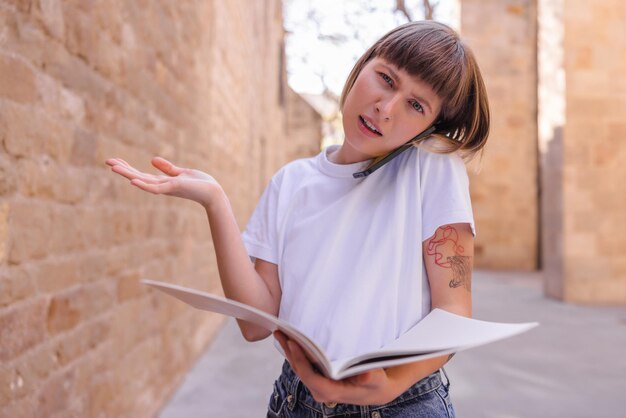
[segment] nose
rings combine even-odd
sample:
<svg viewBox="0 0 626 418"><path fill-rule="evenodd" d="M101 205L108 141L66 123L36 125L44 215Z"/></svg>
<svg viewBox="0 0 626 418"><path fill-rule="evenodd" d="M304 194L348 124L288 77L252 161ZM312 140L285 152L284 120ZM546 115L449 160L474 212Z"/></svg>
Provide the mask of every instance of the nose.
<svg viewBox="0 0 626 418"><path fill-rule="evenodd" d="M388 96L382 97L375 105L376 112L380 115L380 118L386 121L391 120L395 112L395 108L400 100L400 94L394 94Z"/></svg>

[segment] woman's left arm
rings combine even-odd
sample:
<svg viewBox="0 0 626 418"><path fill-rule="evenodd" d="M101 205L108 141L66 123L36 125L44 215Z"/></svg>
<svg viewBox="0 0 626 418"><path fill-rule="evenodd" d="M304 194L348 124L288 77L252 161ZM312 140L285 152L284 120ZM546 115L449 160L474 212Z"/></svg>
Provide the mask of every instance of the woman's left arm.
<svg viewBox="0 0 626 418"><path fill-rule="evenodd" d="M291 365L318 402L339 402L365 405L388 403L400 395L415 383L443 366L453 355L444 356L383 369L377 369L339 381L328 379L316 373L300 347L292 341L288 341L285 335L277 331L274 334L284 350ZM471 277L473 262L473 236L469 223L461 223L440 226L433 236L423 242L423 255L431 291L431 309L440 308L464 316L471 317Z"/></svg>
<svg viewBox="0 0 626 418"><path fill-rule="evenodd" d="M423 256L431 292L431 309L440 308L456 314L468 317L472 317L471 280L474 256L474 239L470 224L466 223L458 223L440 226L432 236L423 242ZM393 387L392 392L398 396L415 383L443 366L454 355L449 355L385 369Z"/></svg>

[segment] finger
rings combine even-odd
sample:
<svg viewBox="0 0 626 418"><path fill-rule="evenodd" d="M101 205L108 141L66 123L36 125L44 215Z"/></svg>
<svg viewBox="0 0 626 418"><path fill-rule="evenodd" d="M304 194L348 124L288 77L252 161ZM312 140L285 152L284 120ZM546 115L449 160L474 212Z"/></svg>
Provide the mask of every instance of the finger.
<svg viewBox="0 0 626 418"><path fill-rule="evenodd" d="M282 333L278 332L279 333L275 333L275 337L281 346L283 350L286 359L289 364L294 371L296 371L297 367L294 363L295 363L294 358L293 360L292 354L287 344L287 340L286 336Z"/></svg>
<svg viewBox="0 0 626 418"><path fill-rule="evenodd" d="M315 371L311 362L307 357L303 349L297 343L292 340L288 340L287 345L291 353L292 361L292 367L306 387L310 389L312 393L314 392L318 398L329 400L331 395L335 399L342 399L344 395L344 385L337 381L327 378Z"/></svg>
<svg viewBox="0 0 626 418"><path fill-rule="evenodd" d="M274 336L281 346L286 353L288 350L287 343L286 345L287 339L285 335L285 334L280 331L275 331L274 334Z"/></svg>
<svg viewBox="0 0 626 418"><path fill-rule="evenodd" d="M135 169L131 168L127 168L120 165L114 165L111 170L125 177L130 180L139 179L146 183L154 184L158 184L163 183L169 180L169 178L161 177L141 172Z"/></svg>
<svg viewBox="0 0 626 418"><path fill-rule="evenodd" d="M132 168L132 166L124 160L120 158L116 158L116 160L120 162L123 165L129 168Z"/></svg>
<svg viewBox="0 0 626 418"><path fill-rule="evenodd" d="M176 166L167 160L161 157L154 157L152 160L152 164L157 168L167 174L171 176L176 176L184 172L184 169Z"/></svg>
<svg viewBox="0 0 626 418"><path fill-rule="evenodd" d="M131 184L138 187L143 190L155 194L166 194L170 192L172 188L171 183L150 184L145 182L140 179L131 179Z"/></svg>
<svg viewBox="0 0 626 418"><path fill-rule="evenodd" d="M125 166L129 168L131 168L131 167L128 163L123 160L119 158L110 158L106 160L105 163L111 166L120 165Z"/></svg>
<svg viewBox="0 0 626 418"><path fill-rule="evenodd" d="M116 163L115 159L111 158L106 160L105 159L105 164L110 165L108 166L112 166L116 164Z"/></svg>
<svg viewBox="0 0 626 418"><path fill-rule="evenodd" d="M309 382L312 384L325 384L328 382L335 382L332 380L324 377L315 371L310 361L300 346L295 342L291 340L287 340L287 345L298 370L296 371L303 381Z"/></svg>

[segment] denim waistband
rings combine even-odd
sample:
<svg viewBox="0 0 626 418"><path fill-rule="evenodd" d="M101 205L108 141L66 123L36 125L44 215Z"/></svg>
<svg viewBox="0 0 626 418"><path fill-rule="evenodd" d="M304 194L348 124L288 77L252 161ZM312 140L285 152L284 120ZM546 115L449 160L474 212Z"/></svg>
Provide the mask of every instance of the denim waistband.
<svg viewBox="0 0 626 418"><path fill-rule="evenodd" d="M395 405L426 394L439 388L443 383L441 372L446 376L446 388L450 383L444 369L439 369L414 384L403 393L392 401L383 405L366 405L368 406L339 403L333 404L317 402L313 397L308 389L300 380L291 367L286 359L283 364L282 371L279 380L288 392L288 406L291 410L298 401L316 412L325 416L330 417L342 415L363 413Z"/></svg>

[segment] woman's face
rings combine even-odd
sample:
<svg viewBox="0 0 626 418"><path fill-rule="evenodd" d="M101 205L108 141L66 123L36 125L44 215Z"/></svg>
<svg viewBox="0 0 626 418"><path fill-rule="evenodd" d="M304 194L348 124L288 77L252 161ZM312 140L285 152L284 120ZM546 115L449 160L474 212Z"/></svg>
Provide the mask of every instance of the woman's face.
<svg viewBox="0 0 626 418"><path fill-rule="evenodd" d="M343 108L343 123L345 140L334 161L346 164L365 160L383 155L400 146L429 127L437 119L441 106L441 100L427 84L379 57L375 57L364 66L347 96Z"/></svg>

